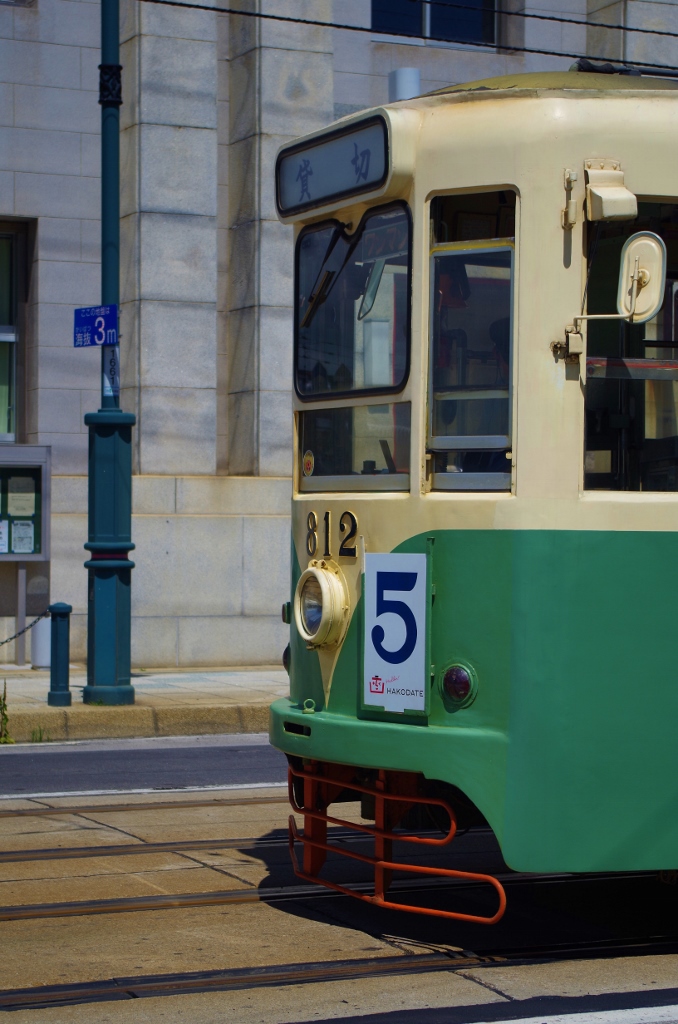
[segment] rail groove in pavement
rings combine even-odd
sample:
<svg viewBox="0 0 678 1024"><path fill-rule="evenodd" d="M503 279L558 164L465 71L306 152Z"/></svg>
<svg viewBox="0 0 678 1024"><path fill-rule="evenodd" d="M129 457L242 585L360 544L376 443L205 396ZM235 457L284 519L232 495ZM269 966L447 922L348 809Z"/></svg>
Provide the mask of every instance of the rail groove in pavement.
<svg viewBox="0 0 678 1024"><path fill-rule="evenodd" d="M109 813L156 810L210 807L225 807L273 804L290 804L286 795L282 797L265 797L162 801L140 803L98 804L26 808L0 808L0 818L6 818L78 814ZM0 800L21 799L21 796L9 797L0 796Z"/></svg>
<svg viewBox="0 0 678 1024"><path fill-rule="evenodd" d="M288 900L350 899L350 897L323 886L306 884L239 890L223 890L199 893L168 894L23 905L9 905L0 907L0 921L27 920L119 913L260 902L273 903ZM585 876L579 875L524 875L517 873L496 876L505 887L573 884L656 877L656 872L641 873L614 873ZM453 881L432 882L424 879L392 885L389 891L395 896L432 891L459 891L479 888L485 885L481 882ZM351 888L357 892L371 891L374 883L370 882L353 882Z"/></svg>
<svg viewBox="0 0 678 1024"><path fill-rule="evenodd" d="M506 951L488 951L480 955L472 951L407 954L390 957L292 964L106 979L86 982L0 991L0 1010L34 1009L90 1003L213 991L230 991L289 985L446 971L513 966L575 958L598 958L675 952L678 942L675 937L659 938L650 943L637 944L634 939L517 949ZM652 1005L663 1003L662 990L643 994ZM665 991L669 1001L675 1001L675 989Z"/></svg>
<svg viewBox="0 0 678 1024"><path fill-rule="evenodd" d="M114 856L127 856L140 854L179 853L191 851L208 851L212 849L227 849L250 850L269 848L289 848L289 838L286 830L284 834L263 838L223 838L154 842L140 841L135 843L89 846L0 851L0 863L16 863L51 860L81 859ZM329 834L332 841L344 843L364 843L370 841L370 837L344 829L331 829ZM438 835L437 831L417 831L416 836Z"/></svg>

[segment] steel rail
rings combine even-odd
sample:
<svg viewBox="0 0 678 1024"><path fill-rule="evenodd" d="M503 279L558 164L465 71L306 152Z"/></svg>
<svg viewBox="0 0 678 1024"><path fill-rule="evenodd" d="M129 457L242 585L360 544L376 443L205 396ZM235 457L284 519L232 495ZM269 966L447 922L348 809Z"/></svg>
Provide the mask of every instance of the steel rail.
<svg viewBox="0 0 678 1024"><path fill-rule="evenodd" d="M279 837L218 838L159 842L144 842L91 846L0 851L0 863L20 863L38 861L66 860L116 856L131 856L139 854L175 853L216 849L230 849L249 850L271 848L288 848L289 842L287 830ZM336 829L332 833L332 839L341 842L367 842L369 838L349 831Z"/></svg>
<svg viewBox="0 0 678 1024"><path fill-rule="evenodd" d="M0 921L27 920L173 909L233 904L272 903L288 900L311 900L347 897L322 885L290 885L284 886L193 893L171 894L21 905L8 905L0 907ZM511 888L521 885L566 884L650 878L656 876L656 872L632 872L583 875L564 874L560 875L523 875L516 873L494 876L503 884ZM389 891L394 894L403 894L445 890L474 889L484 886L484 882L464 880L438 883L423 879L392 885ZM354 891L370 891L373 887L373 881L352 883Z"/></svg>
<svg viewBox="0 0 678 1024"><path fill-rule="evenodd" d="M104 804L95 804L49 807L23 808L0 808L0 819L4 818L78 814L123 813L134 811L162 810L178 808L261 805L268 804L288 804L287 795L279 797L259 797L247 799L237 798L163 801L136 803L132 802L108 805ZM0 801L8 799L21 799L21 797L4 797L0 794Z"/></svg>
<svg viewBox="0 0 678 1024"><path fill-rule="evenodd" d="M430 953L369 959L278 965L266 967L233 969L109 979L87 983L57 985L0 992L0 1009L40 1008L44 1007L194 992L223 991L315 982L345 980L450 969L454 962L447 955ZM464 960L465 967L474 961Z"/></svg>
<svg viewBox="0 0 678 1024"><path fill-rule="evenodd" d="M441 951L385 957L268 966L114 978L0 991L0 1010L38 1009L50 1007L214 991L231 991L314 983L448 971L453 972L473 967L516 966L575 958L602 958L623 955L644 955L674 952L678 945L677 936L656 936L648 940L633 938L550 945L536 948L522 948L481 951Z"/></svg>

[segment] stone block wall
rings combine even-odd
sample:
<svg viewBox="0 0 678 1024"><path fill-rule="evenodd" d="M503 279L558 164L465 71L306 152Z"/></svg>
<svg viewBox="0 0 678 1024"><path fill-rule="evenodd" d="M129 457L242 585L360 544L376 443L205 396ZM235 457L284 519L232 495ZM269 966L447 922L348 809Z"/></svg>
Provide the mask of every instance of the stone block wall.
<svg viewBox="0 0 678 1024"><path fill-rule="evenodd" d="M278 664L285 646L287 628L281 622L280 607L289 596L289 507L291 488L289 479L146 475L133 478L133 536L137 549L131 554L136 566L132 573L132 660L136 667ZM73 605L71 639L73 660L84 660L86 645L86 598L87 582L82 545L87 528L87 489L84 477L60 477L53 480L52 553L52 595Z"/></svg>

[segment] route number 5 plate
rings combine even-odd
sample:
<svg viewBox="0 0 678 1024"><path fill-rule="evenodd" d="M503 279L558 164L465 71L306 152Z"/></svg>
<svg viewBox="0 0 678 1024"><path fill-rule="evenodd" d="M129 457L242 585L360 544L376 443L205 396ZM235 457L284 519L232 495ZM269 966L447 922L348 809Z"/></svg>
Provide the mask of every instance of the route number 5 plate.
<svg viewBox="0 0 678 1024"><path fill-rule="evenodd" d="M425 554L365 554L365 589L364 704L381 708L389 712L425 711L426 703L425 678L427 583L427 559Z"/></svg>

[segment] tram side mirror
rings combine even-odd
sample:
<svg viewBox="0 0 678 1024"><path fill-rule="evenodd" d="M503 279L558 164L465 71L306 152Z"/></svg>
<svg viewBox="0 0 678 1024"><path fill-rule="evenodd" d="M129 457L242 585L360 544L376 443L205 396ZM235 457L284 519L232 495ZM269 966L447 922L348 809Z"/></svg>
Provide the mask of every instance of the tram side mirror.
<svg viewBox="0 0 678 1024"><path fill-rule="evenodd" d="M386 261L385 259L377 259L372 265L366 284L363 298L359 310L357 319L361 321L370 313L373 307L381 281Z"/></svg>
<svg viewBox="0 0 678 1024"><path fill-rule="evenodd" d="M655 317L662 305L665 291L666 269L666 249L664 241L657 235L651 232L638 232L627 239L623 247L621 255L617 304L618 314L633 323L644 323Z"/></svg>

